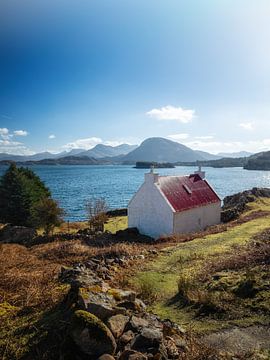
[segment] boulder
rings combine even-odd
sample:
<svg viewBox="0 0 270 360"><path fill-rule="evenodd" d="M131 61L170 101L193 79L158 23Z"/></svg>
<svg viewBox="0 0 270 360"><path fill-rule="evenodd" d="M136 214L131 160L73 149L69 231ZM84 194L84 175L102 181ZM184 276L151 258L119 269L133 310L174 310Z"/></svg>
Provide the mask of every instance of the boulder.
<svg viewBox="0 0 270 360"><path fill-rule="evenodd" d="M148 328L144 328L139 335L136 336L131 345L131 348L134 350L145 352L149 349L154 348L158 348L162 341L162 334L160 330Z"/></svg>
<svg viewBox="0 0 270 360"><path fill-rule="evenodd" d="M147 356L139 352L132 350L127 349L120 355L119 360L147 360Z"/></svg>
<svg viewBox="0 0 270 360"><path fill-rule="evenodd" d="M118 289L113 288L108 290L108 293L113 296L116 301L135 301L136 297L136 293L134 291L130 291Z"/></svg>
<svg viewBox="0 0 270 360"><path fill-rule="evenodd" d="M134 331L137 331L141 329L141 328L148 327L149 323L148 321L140 317L134 316L132 316L128 324L128 328Z"/></svg>
<svg viewBox="0 0 270 360"><path fill-rule="evenodd" d="M108 319L107 324L109 328L115 337L118 338L122 335L127 324L129 320L129 316L121 315L123 314L117 314L119 315L112 316L112 317Z"/></svg>
<svg viewBox="0 0 270 360"><path fill-rule="evenodd" d="M9 224L5 226L0 230L0 242L5 243L16 243L24 245L30 245L33 243L34 239L37 235L37 231L33 229L28 227L20 226L13 226Z"/></svg>
<svg viewBox="0 0 270 360"><path fill-rule="evenodd" d="M116 302L112 296L106 293L100 292L90 292L86 294L80 294L78 302L81 308L93 314L103 321L105 321L109 318L115 315L120 314L125 314L127 309L116 306Z"/></svg>
<svg viewBox="0 0 270 360"><path fill-rule="evenodd" d="M111 332L108 328L102 321L92 314L82 310L77 310L74 314L71 325L71 336L73 340L78 347L81 352L85 354L96 358L104 354L114 354L116 347L116 343L114 338Z"/></svg>

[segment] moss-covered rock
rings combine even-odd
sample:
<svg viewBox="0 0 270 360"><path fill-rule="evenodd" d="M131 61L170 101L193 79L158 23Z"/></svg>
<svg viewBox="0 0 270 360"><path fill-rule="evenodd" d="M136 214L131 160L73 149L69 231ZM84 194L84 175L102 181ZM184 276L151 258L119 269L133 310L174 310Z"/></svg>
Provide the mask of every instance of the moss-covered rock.
<svg viewBox="0 0 270 360"><path fill-rule="evenodd" d="M94 315L88 312L81 310L77 310L74 314L72 321L71 335L74 341L81 351L85 354L98 357L105 353L109 354L113 354L116 349L116 343L114 338L111 332L107 326L99 319Z"/></svg>

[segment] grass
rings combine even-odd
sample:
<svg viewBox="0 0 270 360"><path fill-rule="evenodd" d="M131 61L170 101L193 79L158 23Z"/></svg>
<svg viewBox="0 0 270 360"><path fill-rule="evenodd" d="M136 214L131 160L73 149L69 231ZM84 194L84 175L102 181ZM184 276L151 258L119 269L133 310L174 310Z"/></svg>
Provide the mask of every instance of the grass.
<svg viewBox="0 0 270 360"><path fill-rule="evenodd" d="M202 237L161 250L160 255L154 260L145 265L143 269L130 279L131 285L138 289L147 301L150 309L163 318L169 318L200 333L211 331L235 324L247 325L257 323L265 323L270 310L269 294L270 288L269 265L264 265L266 257L266 250L269 257L269 245L265 245L266 237L264 231L270 228L270 216L268 215L229 227L223 232ZM270 199L261 199L251 204L248 211L244 216L248 216L259 211L269 212L270 208ZM253 287L255 288L254 293L250 298L245 298L238 295L243 291Z"/></svg>

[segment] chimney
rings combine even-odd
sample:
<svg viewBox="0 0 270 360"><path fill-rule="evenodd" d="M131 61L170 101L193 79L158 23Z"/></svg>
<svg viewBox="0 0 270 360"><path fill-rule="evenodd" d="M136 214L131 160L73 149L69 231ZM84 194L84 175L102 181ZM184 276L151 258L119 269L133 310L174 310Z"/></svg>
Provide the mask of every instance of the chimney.
<svg viewBox="0 0 270 360"><path fill-rule="evenodd" d="M154 166L151 166L150 171L149 173L145 173L145 182L150 183L156 183L158 180L158 178L159 174L155 173L154 172Z"/></svg>
<svg viewBox="0 0 270 360"><path fill-rule="evenodd" d="M205 171L202 171L201 166L202 165L198 164L198 169L199 170L195 171L195 174L199 175L202 179L205 179Z"/></svg>

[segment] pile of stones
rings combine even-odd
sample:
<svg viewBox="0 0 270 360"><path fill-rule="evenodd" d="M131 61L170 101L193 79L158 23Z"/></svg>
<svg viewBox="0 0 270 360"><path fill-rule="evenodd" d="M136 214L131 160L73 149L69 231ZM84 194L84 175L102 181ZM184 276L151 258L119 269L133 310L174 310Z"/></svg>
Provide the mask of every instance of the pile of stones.
<svg viewBox="0 0 270 360"><path fill-rule="evenodd" d="M176 359L187 350L185 330L168 320L163 322L155 315L148 312L144 303L134 291L118 289L112 287L98 275L96 271L85 265L78 265L74 268L62 268L59 276L62 282L69 282L77 292L75 310L72 317L69 336L76 349L76 359L91 359L110 360L114 359L125 360L145 360L149 359L158 360ZM91 258L91 266L96 267L100 265L97 260Z"/></svg>

